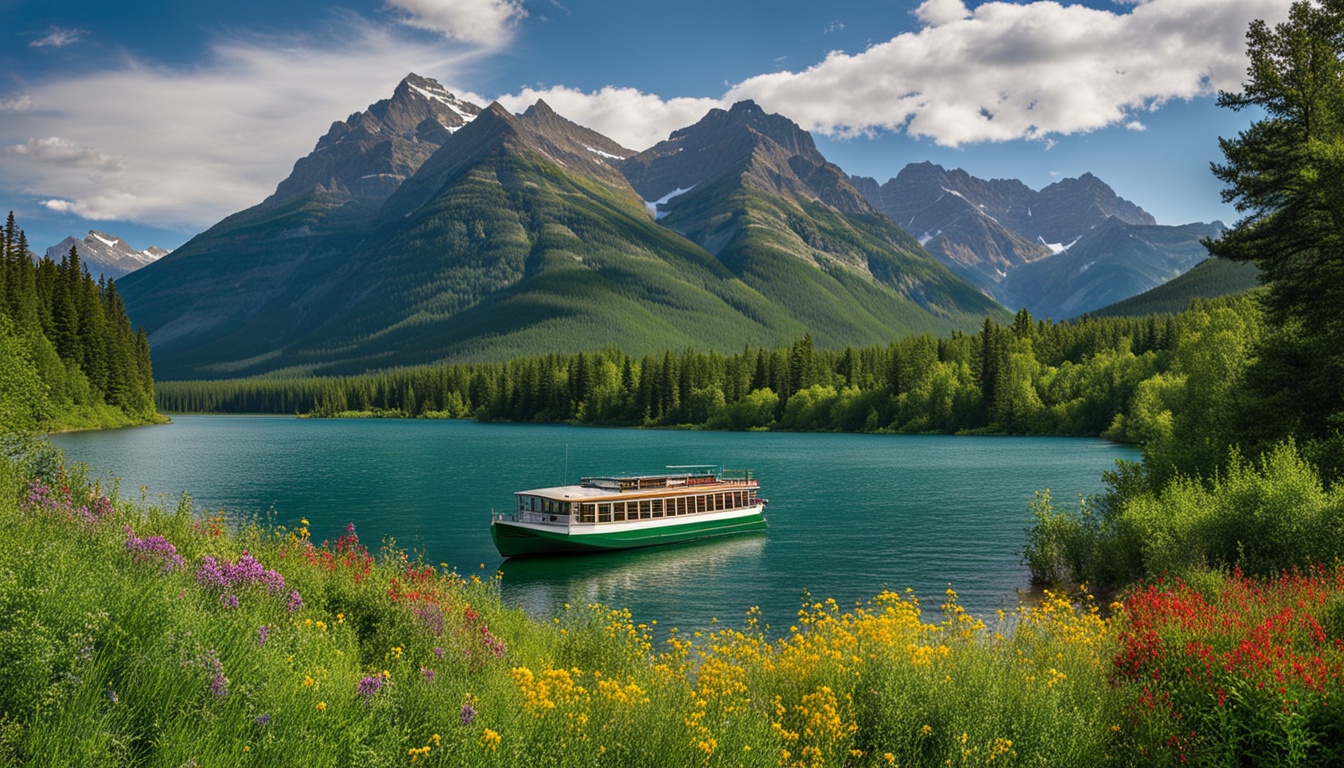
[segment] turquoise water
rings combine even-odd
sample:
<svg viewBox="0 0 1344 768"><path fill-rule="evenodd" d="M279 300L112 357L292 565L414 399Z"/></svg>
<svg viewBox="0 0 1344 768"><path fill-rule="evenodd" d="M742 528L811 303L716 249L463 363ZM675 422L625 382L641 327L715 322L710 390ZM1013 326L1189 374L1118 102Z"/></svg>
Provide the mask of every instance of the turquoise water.
<svg viewBox="0 0 1344 768"><path fill-rule="evenodd" d="M1020 559L1033 491L1049 487L1057 506L1102 489L1100 475L1119 458L1137 460L1137 450L1091 439L657 431L411 420L304 420L278 417L180 416L171 425L55 436L70 458L88 463L96 475L120 476L122 495L138 496L141 485L172 503L186 490L199 508L264 515L272 509L281 525L308 518L313 540L335 539L352 521L366 543L392 536L399 546L423 553L427 563L447 563L462 573L503 571L503 598L538 616L555 615L561 604L598 602L631 609L637 622L657 620L660 627L704 627L713 617L736 627L752 605L780 629L792 622L805 592L850 606L886 588L915 590L927 606L937 606L950 584L966 607L978 615L1013 606L1029 579ZM503 561L492 547L488 527L490 510L511 508L513 491L576 481L580 475L658 471L668 464L707 464L754 469L761 479L769 530L762 535L613 554Z"/></svg>

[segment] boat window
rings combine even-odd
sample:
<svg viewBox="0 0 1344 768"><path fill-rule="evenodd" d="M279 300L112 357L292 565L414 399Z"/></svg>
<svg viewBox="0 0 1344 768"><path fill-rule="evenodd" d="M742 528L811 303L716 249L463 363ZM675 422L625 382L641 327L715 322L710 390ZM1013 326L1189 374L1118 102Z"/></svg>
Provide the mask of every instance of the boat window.
<svg viewBox="0 0 1344 768"><path fill-rule="evenodd" d="M700 495L695 498L696 504L696 513L702 513L707 511L706 504L706 498L704 495Z"/></svg>
<svg viewBox="0 0 1344 768"><path fill-rule="evenodd" d="M678 497L675 501L676 511L674 512L678 515L682 515L686 514L686 497Z"/></svg>
<svg viewBox="0 0 1344 768"><path fill-rule="evenodd" d="M626 521L626 506L625 502L616 502L612 504L613 510L613 519L618 522Z"/></svg>
<svg viewBox="0 0 1344 768"><path fill-rule="evenodd" d="M659 518L663 517L663 499L656 499L652 501L652 513L654 518Z"/></svg>
<svg viewBox="0 0 1344 768"><path fill-rule="evenodd" d="M580 506L580 522L585 523L593 523L595 520L595 504L591 503L585 503Z"/></svg>
<svg viewBox="0 0 1344 768"><path fill-rule="evenodd" d="M640 519L651 519L651 504L648 500L638 502L638 504Z"/></svg>
<svg viewBox="0 0 1344 768"><path fill-rule="evenodd" d="M598 522L605 523L611 521L611 509L612 505L609 503L602 503L598 505Z"/></svg>

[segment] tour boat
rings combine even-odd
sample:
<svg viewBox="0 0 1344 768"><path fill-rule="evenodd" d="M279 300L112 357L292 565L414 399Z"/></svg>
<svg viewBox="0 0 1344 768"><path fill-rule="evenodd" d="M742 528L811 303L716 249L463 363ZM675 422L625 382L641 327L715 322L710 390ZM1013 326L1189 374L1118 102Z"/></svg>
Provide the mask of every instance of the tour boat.
<svg viewBox="0 0 1344 768"><path fill-rule="evenodd" d="M578 484L516 492L516 511L492 513L491 535L501 556L588 552L646 547L762 530L767 526L762 512L767 500L758 497L759 483L750 470L718 470L710 466L668 466L668 474L582 478Z"/></svg>

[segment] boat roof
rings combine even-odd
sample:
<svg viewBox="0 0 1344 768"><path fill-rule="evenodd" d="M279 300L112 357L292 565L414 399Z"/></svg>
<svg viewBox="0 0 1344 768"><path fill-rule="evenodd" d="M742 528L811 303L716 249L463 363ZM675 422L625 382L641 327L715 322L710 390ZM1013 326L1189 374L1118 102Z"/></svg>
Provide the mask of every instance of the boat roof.
<svg viewBox="0 0 1344 768"><path fill-rule="evenodd" d="M578 500L626 494L650 494L671 489L679 490L687 488L707 488L728 484L736 486L754 479L753 470L723 470L714 465L675 465L667 468L690 471L644 475L626 475L583 477L578 484L518 491L514 495L544 496L554 499L567 499Z"/></svg>

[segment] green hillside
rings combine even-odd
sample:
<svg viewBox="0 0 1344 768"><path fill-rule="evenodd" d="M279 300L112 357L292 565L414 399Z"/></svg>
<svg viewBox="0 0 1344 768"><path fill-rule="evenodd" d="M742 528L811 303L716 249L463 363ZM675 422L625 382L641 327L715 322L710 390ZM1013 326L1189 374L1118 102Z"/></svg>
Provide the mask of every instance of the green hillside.
<svg viewBox="0 0 1344 768"><path fill-rule="evenodd" d="M1092 312L1096 316L1123 316L1136 317L1148 315L1177 313L1184 310L1192 300L1199 298L1215 298L1249 290L1259 285L1259 271L1253 264L1229 261L1221 258L1208 258L1177 278L1150 290Z"/></svg>

